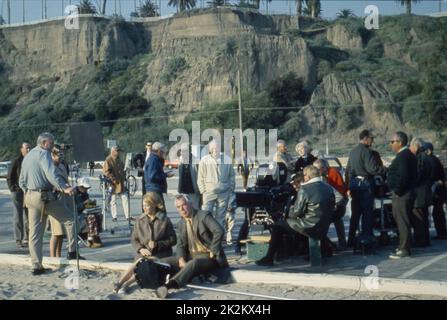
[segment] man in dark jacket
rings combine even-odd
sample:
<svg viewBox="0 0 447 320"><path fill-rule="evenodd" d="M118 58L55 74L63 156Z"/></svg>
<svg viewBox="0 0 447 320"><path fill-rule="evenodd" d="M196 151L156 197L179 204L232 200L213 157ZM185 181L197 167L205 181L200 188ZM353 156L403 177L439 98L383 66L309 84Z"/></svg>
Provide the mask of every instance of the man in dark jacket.
<svg viewBox="0 0 447 320"><path fill-rule="evenodd" d="M362 228L361 235L365 238L373 238L373 224L374 218L373 214L374 204L374 196L373 192L374 186L374 176L385 174L386 169L377 162L376 157L372 152L370 148L373 142L374 138L370 131L364 129L359 136L359 143L350 153L346 169L346 183L348 187L348 195L352 198L351 205L351 215L348 239L348 247L354 246L354 241L361 217L362 219Z"/></svg>
<svg viewBox="0 0 447 320"><path fill-rule="evenodd" d="M166 178L174 176L173 172L165 173L163 169L164 165L164 159L167 153L167 147L163 144L159 142L155 142L152 146L152 151L149 157L145 163L144 170L144 176L146 184L146 192L150 191L155 192L159 194L163 200L163 205L164 203L163 193L167 193L167 183Z"/></svg>
<svg viewBox="0 0 447 320"><path fill-rule="evenodd" d="M7 180L8 187L11 193L11 197L13 204L13 212L14 230L14 234L16 242L18 248L26 247L28 242L28 227L28 210L24 206L24 195L23 191L19 186L19 180L21 169L22 162L25 155L29 153L30 148L30 144L25 142L22 145L20 149L20 155L13 161L8 173Z"/></svg>
<svg viewBox="0 0 447 320"><path fill-rule="evenodd" d="M224 230L210 212L198 210L194 209L189 199L186 195L177 195L175 202L176 208L180 215L181 219L177 226L178 232L178 241L176 251L176 256L163 259L161 261L170 265L172 269L172 273L173 277L163 286L158 288L156 293L159 298L166 298L168 293L168 289L177 289L184 286L191 281L193 277L221 268L228 267L228 263L222 247L222 242L224 238Z"/></svg>
<svg viewBox="0 0 447 320"><path fill-rule="evenodd" d="M426 143L425 150L428 156L431 166L431 179L433 195L433 220L435 227L437 235L434 239L437 240L447 240L447 231L445 213L443 208L446 198L446 179L444 169L440 160L433 153L434 145L430 143Z"/></svg>
<svg viewBox="0 0 447 320"><path fill-rule="evenodd" d="M414 188L417 177L417 160L415 155L407 148L408 138L404 132L397 131L390 142L392 151L397 154L389 167L387 180L389 187L392 192L392 212L398 228L399 234L399 246L395 252L389 256L392 259L398 259L410 256L410 243L411 239L410 222L410 217L414 202Z"/></svg>
<svg viewBox="0 0 447 320"><path fill-rule="evenodd" d="M417 162L417 178L415 184L415 200L410 221L414 230L414 247L425 247L430 244L429 219L428 207L432 204L432 195L431 188L432 184L431 175L431 165L427 155L424 149L424 141L419 138L415 138L411 141L409 149L416 156Z"/></svg>
<svg viewBox="0 0 447 320"><path fill-rule="evenodd" d="M304 182L298 192L297 199L288 219L275 223L273 227L270 243L267 255L255 264L266 266L273 266L274 257L281 243L282 233L300 234L306 237L318 239L325 241L329 226L332 221L333 214L335 207L335 197L331 187L322 181L319 169L311 165L304 168Z"/></svg>

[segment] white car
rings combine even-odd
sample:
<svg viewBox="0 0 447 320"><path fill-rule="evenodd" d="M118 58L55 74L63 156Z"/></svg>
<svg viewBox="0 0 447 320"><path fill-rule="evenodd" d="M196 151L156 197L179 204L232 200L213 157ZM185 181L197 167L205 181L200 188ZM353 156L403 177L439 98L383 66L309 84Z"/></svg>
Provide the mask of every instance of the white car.
<svg viewBox="0 0 447 320"><path fill-rule="evenodd" d="M11 164L11 162L9 161L7 162L0 162L0 178L6 178L8 174L9 168Z"/></svg>

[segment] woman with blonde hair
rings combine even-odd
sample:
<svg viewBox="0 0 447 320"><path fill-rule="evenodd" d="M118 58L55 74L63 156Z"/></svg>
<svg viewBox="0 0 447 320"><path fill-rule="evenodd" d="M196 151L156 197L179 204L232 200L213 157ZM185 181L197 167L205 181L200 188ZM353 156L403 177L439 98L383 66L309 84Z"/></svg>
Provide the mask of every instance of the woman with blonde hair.
<svg viewBox="0 0 447 320"><path fill-rule="evenodd" d="M313 164L317 159L316 157L311 154L312 149L308 141L304 140L303 140L296 145L295 150L298 156L299 156L295 164L295 169L294 173L302 172L305 167Z"/></svg>
<svg viewBox="0 0 447 320"><path fill-rule="evenodd" d="M135 262L116 284L114 284L114 291L117 293L127 293L130 285L136 281L134 271L136 264L142 259L158 259L171 256L173 254L172 247L176 244L177 240L174 228L165 211L163 200L159 194L155 192L147 192L143 199L143 208L144 212L136 221L131 238L131 243L136 255Z"/></svg>

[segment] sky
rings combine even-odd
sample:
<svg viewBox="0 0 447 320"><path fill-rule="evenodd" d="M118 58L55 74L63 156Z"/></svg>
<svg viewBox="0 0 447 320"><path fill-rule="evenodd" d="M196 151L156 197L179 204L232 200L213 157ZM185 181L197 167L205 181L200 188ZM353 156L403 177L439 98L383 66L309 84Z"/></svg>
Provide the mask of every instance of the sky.
<svg viewBox="0 0 447 320"><path fill-rule="evenodd" d="M385 15L401 14L405 12L405 8L394 0L377 0L373 1L359 0L322 0L322 16L325 18L334 18L340 9L351 9L357 16L364 16L364 10L367 5L376 5L379 9L379 13ZM42 19L42 0L11 0L11 23L19 23L23 21L23 2L25 5L25 22L36 21ZM141 0L108 0L106 12L108 14L116 13L120 13L125 17L129 17L131 12L135 10L135 4L137 8ZM442 6L442 11L447 11L447 0L421 0L423 1L413 4L413 12L416 14L429 14L438 12L439 5L440 1ZM269 13L278 14L293 14L295 9L295 0L274 0L268 4ZM75 4L79 3L79 0L47 0L47 17L54 17L62 16L63 8L70 3ZM175 8L168 6L168 0L154 0L161 8L161 12L162 16L177 12ZM6 0L0 0L0 13L6 19ZM267 9L265 0L261 0L261 10L264 14ZM208 0L196 0L199 7L206 4ZM91 0L95 5L101 1L95 0ZM229 0L233 3L237 0Z"/></svg>

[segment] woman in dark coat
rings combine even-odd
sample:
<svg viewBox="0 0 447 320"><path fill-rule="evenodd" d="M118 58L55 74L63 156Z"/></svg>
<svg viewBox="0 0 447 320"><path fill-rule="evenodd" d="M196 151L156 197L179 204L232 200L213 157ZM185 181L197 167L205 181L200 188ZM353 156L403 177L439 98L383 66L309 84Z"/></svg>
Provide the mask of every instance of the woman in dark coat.
<svg viewBox="0 0 447 320"><path fill-rule="evenodd" d="M158 193L152 192L147 192L143 199L143 207L144 213L137 220L131 238L131 243L135 253L135 262L114 286L115 293L127 293L130 285L136 281L134 271L136 263L141 259L158 259L171 256L173 252L172 248L177 242L175 231L173 226L166 214L162 199Z"/></svg>

